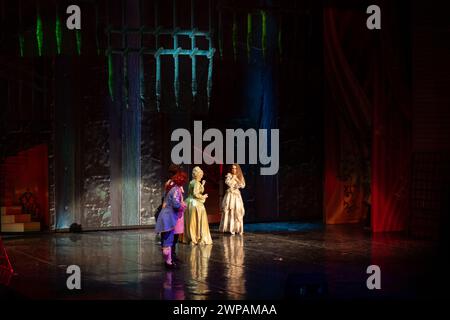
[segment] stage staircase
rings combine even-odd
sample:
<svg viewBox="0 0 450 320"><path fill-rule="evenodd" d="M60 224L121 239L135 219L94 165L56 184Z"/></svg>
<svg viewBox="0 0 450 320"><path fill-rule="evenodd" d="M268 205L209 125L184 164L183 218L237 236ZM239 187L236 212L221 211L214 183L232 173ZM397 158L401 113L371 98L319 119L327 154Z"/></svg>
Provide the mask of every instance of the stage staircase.
<svg viewBox="0 0 450 320"><path fill-rule="evenodd" d="M3 212L8 212L20 210L21 213L21 207L1 207L2 212L1 219L1 232L35 232L41 230L40 222L31 221L33 220L30 214L3 214Z"/></svg>
<svg viewBox="0 0 450 320"><path fill-rule="evenodd" d="M11 190L11 188L7 188L9 182L1 178L0 179L0 196L1 204L0 208L1 218L1 232L14 233L34 232L42 230L40 222L33 221L31 214L23 214L22 210L22 206L18 204L20 195L16 190ZM0 165L0 177L5 177L5 165Z"/></svg>

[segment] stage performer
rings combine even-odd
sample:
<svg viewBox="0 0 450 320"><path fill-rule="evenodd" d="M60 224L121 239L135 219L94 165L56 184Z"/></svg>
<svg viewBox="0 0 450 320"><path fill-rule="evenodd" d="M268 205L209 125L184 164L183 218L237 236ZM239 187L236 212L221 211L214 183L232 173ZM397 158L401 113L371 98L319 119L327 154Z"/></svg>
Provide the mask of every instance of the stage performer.
<svg viewBox="0 0 450 320"><path fill-rule="evenodd" d="M172 180L175 175L176 174L180 171L182 170L180 166L172 163L169 167L168 170L168 179L165 183L164 188L164 194L161 200L161 204L158 207L156 211L154 217L156 222L158 219L158 217L161 211L165 206L164 200L167 193L174 185L173 181ZM156 234L156 238L157 242L159 238L161 241L160 236L157 232Z"/></svg>
<svg viewBox="0 0 450 320"><path fill-rule="evenodd" d="M186 205L183 199L183 193L182 186L187 182L187 175L183 172L179 172L172 177L173 186L171 188L166 194L164 200L164 206L161 211L158 218L155 229L156 232L161 233L161 240L162 252L166 268L173 269L176 267L176 263L172 259L172 249L174 242L175 229L179 218L179 213L185 209Z"/></svg>
<svg viewBox="0 0 450 320"><path fill-rule="evenodd" d="M178 258L176 252L176 246L179 241L182 237L184 232L184 208L179 211L177 223L174 230L174 240L171 252L172 254L172 259L176 264L181 262ZM167 193L174 185L173 178L177 173L182 172L182 167L175 164L171 164L168 170L170 178L168 180L165 184L165 192ZM181 190L184 195L184 189L182 185ZM164 202L163 205L164 208Z"/></svg>
<svg viewBox="0 0 450 320"><path fill-rule="evenodd" d="M177 165L172 163L169 167L168 170L169 179L166 181L165 186L165 191L168 192L174 184L172 180L175 175L182 170L181 166Z"/></svg>
<svg viewBox="0 0 450 320"><path fill-rule="evenodd" d="M226 176L225 182L228 188L222 202L222 215L219 230L221 232L230 232L232 235L237 234L242 235L244 230L243 225L243 220L245 213L244 205L239 188L242 189L245 187L245 180L240 167L238 164L234 164L229 167L229 171Z"/></svg>
<svg viewBox="0 0 450 320"><path fill-rule="evenodd" d="M177 243L181 240L182 240L184 232L184 212L186 208L181 206L178 212L178 217L177 222L174 229L174 240L171 252L172 256L172 260L176 263L181 263L181 260L178 259L176 251ZM185 178L185 182L187 181L187 177L186 173L182 172L179 173L183 174ZM182 186L181 185L180 191L181 190L182 196L182 198L184 194L184 190Z"/></svg>
<svg viewBox="0 0 450 320"><path fill-rule="evenodd" d="M200 167L197 166L193 168L192 177L193 178L189 184L188 196L186 200L187 207L185 213L185 225L183 238L183 242L194 245L199 244L203 244L208 245L212 244L212 240L209 228L207 213L204 204L208 196L207 194L203 194L204 190L205 180L202 181L203 176L203 172Z"/></svg>

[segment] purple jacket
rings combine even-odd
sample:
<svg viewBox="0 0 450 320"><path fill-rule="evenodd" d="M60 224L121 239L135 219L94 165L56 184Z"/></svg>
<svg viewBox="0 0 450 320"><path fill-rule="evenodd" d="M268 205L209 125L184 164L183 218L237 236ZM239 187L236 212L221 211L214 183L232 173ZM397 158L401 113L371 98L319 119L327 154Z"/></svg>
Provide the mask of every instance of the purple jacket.
<svg viewBox="0 0 450 320"><path fill-rule="evenodd" d="M182 204L183 194L180 186L173 186L170 190L166 195L164 201L166 205L161 211L158 217L156 224L155 231L158 233L170 231L174 229L177 223L179 216L180 211L184 210L184 206Z"/></svg>

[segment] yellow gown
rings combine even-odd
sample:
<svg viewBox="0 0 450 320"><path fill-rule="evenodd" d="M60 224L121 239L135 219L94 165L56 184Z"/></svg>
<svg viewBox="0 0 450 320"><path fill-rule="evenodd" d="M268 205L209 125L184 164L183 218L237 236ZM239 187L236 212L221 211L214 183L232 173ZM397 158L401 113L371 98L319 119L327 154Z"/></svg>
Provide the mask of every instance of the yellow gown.
<svg viewBox="0 0 450 320"><path fill-rule="evenodd" d="M188 196L185 202L187 206L184 217L185 224L183 240L184 243L197 244L212 244L212 240L210 232L206 209L204 205L206 198L203 194L204 190L204 186L198 181L194 179L189 183Z"/></svg>

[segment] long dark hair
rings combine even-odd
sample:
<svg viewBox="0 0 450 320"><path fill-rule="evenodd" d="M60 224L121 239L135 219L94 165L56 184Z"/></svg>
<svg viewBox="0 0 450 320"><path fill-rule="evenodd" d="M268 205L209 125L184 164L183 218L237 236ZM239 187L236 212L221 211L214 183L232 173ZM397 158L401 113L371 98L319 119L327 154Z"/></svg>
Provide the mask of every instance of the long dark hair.
<svg viewBox="0 0 450 320"><path fill-rule="evenodd" d="M241 168L239 164L232 164L228 166L227 174L232 172L232 167L235 166L236 168L236 175L238 179L240 182L245 184L245 179L242 172Z"/></svg>

